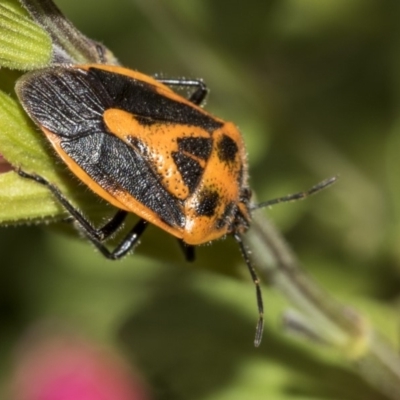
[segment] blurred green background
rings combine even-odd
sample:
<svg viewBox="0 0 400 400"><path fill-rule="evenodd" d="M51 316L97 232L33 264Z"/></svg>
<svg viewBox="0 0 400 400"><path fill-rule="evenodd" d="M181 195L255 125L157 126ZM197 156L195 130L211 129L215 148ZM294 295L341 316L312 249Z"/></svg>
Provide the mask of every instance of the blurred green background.
<svg viewBox="0 0 400 400"><path fill-rule="evenodd" d="M241 3L224 0L89 0L78 2L58 0L57 4L82 32L108 46L124 65L151 75L203 78L212 90L206 107L211 112L238 125L247 144L252 187L262 200L305 189L325 178L339 174L339 183L307 201L281 205L265 211L281 230L302 261L308 273L339 300L353 305L369 316L381 332L397 344L400 323L397 306L400 284L400 121L397 109L400 97L399 4L396 0L249 0ZM256 311L254 290L235 244L229 239L198 248L198 259L192 266L185 263L173 238L153 227L146 233L136 254L116 263L105 261L87 242L48 226L0 228L0 382L5 389L11 376L15 348L29 329L44 320L61 321L96 343L112 346L140 370L157 399L244 399L384 399L375 390L361 381L335 352L284 336L279 319L288 304L272 289L264 288L267 325L261 349L252 348Z"/></svg>

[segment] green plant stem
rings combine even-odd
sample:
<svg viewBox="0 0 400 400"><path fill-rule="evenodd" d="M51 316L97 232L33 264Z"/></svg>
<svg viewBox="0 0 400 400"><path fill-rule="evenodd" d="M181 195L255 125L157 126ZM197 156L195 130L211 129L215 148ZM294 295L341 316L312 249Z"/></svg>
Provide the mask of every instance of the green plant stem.
<svg viewBox="0 0 400 400"><path fill-rule="evenodd" d="M266 217L259 213L253 221L251 228L243 238L251 253L252 260L256 263L258 272L296 306L301 313L306 324L304 331L313 333L321 342L329 344L341 350L346 358L356 367L362 377L391 399L400 399L400 358L396 350L374 330L365 317L350 307L339 303L331 297L324 291L304 273L298 261L283 238Z"/></svg>
<svg viewBox="0 0 400 400"><path fill-rule="evenodd" d="M20 0L20 2L26 9L34 20L51 36L53 53L52 60L52 64L63 63L72 63L79 64L92 63L119 64L112 52L100 43L88 38L79 31L61 12L52 0Z"/></svg>

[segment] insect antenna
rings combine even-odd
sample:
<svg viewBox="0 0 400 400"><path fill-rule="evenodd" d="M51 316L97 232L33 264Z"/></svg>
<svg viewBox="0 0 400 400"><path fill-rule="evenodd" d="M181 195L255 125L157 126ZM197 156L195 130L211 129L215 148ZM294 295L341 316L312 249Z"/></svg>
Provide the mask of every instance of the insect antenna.
<svg viewBox="0 0 400 400"><path fill-rule="evenodd" d="M250 206L250 210L253 211L262 208L268 207L272 205L280 203L300 200L310 196L326 188L336 182L339 177L335 176L324 180L318 183L306 191L299 192L270 200L256 204Z"/></svg>
<svg viewBox="0 0 400 400"><path fill-rule="evenodd" d="M245 246L240 235L236 233L233 235L238 244L243 258L247 266L256 289L256 293L257 303L259 315L258 321L256 326L256 330L254 342L255 347L259 347L261 342L264 328L264 311L262 294L260 284L260 282L254 267L250 259L249 250Z"/></svg>
<svg viewBox="0 0 400 400"><path fill-rule="evenodd" d="M254 342L255 347L259 347L261 343L264 327L264 310L262 294L259 279L253 264L250 258L250 253L244 244L242 238L239 233L234 233L233 236L238 244L243 258L247 266L256 289L256 294L259 316L256 328L256 332ZM328 187L337 181L338 177L336 176L324 180L311 187L309 190L296 193L273 199L250 206L250 211L252 211L280 203L300 200L312 195Z"/></svg>

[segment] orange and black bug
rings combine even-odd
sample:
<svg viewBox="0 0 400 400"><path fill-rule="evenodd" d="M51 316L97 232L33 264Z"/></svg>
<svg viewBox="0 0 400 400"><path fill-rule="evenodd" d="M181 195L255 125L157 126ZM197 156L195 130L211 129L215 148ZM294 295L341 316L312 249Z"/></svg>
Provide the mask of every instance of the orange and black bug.
<svg viewBox="0 0 400 400"><path fill-rule="evenodd" d="M197 80L159 80L122 67L91 64L90 65L56 66L26 74L17 82L16 92L27 113L42 130L60 157L75 175L98 195L118 209L114 217L101 228L95 228L80 211L73 206L58 188L40 176L19 170L20 175L47 186L56 198L76 220L87 237L106 258L119 259L133 248L150 222L179 239L187 259L194 259L194 246L231 234L237 241L256 287L259 316L254 345L260 345L263 327L263 303L258 279L241 236L249 228L252 210L278 202L290 200L305 194L298 194L256 205L251 204L251 192L248 185L246 154L242 137L235 126L209 114L200 107L208 92L204 82ZM110 250L102 243L121 226L128 213L134 213L141 218L114 250ZM191 95L187 100L170 89L175 86L193 88Z"/></svg>

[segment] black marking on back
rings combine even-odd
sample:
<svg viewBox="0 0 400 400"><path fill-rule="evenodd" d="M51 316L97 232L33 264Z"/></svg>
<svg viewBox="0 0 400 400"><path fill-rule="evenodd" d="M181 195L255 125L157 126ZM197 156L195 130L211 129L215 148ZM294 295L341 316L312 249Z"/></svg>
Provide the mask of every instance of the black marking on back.
<svg viewBox="0 0 400 400"><path fill-rule="evenodd" d="M223 162L229 163L235 161L236 155L239 149L235 141L228 136L224 134L217 144L217 154L219 159Z"/></svg>
<svg viewBox="0 0 400 400"><path fill-rule="evenodd" d="M188 153L203 160L207 161L210 156L212 149L212 138L194 137L185 137L183 138L178 138L177 143L178 141L178 147L180 151Z"/></svg>
<svg viewBox="0 0 400 400"><path fill-rule="evenodd" d="M27 112L35 122L62 137L74 137L88 135L98 130L104 111L110 108L120 109L134 114L140 123L144 125L151 125L155 123L191 125L204 129L211 134L215 130L221 127L222 123L196 109L191 106L158 94L154 86L148 83L119 74L91 67L88 71L77 68L55 67L26 74L17 85L17 92Z"/></svg>
<svg viewBox="0 0 400 400"><path fill-rule="evenodd" d="M145 206L156 213L164 222L173 227L185 227L185 217L181 208L181 202L164 188L161 183L161 178L151 169L151 165L140 151L140 146L133 148L116 137L98 130L91 135L71 140L62 140L61 145L62 149L97 183L112 194L113 191L123 191L128 193Z"/></svg>
<svg viewBox="0 0 400 400"><path fill-rule="evenodd" d="M191 195L197 187L202 175L204 170L198 161L188 156L181 152L172 152L172 156L175 163L182 177L184 183L188 188Z"/></svg>
<svg viewBox="0 0 400 400"><path fill-rule="evenodd" d="M199 201L196 210L197 215L211 217L215 215L215 211L220 201L219 195L217 191L204 188L199 194Z"/></svg>
<svg viewBox="0 0 400 400"><path fill-rule="evenodd" d="M151 119L149 120L140 120L148 125L151 120L166 123L181 124L199 127L204 129L211 134L215 130L221 127L222 123L203 113L191 106L171 99L158 93L153 85L127 76L110 72L96 68L90 68L87 74L102 85L113 101L113 107L127 111L139 117Z"/></svg>

